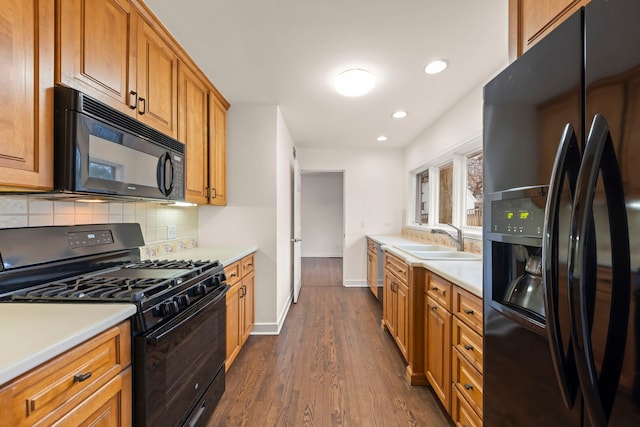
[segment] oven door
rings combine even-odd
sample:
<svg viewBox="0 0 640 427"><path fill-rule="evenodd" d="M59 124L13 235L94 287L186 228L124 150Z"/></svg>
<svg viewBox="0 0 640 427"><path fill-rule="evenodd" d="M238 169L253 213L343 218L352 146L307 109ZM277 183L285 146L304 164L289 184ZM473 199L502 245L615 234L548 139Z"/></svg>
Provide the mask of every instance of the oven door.
<svg viewBox="0 0 640 427"><path fill-rule="evenodd" d="M196 304L173 319L150 333L134 337L134 411L137 426L164 426L173 427L183 425L205 425L224 390L224 365L226 353L226 302L225 297L228 287L224 286L200 300Z"/></svg>

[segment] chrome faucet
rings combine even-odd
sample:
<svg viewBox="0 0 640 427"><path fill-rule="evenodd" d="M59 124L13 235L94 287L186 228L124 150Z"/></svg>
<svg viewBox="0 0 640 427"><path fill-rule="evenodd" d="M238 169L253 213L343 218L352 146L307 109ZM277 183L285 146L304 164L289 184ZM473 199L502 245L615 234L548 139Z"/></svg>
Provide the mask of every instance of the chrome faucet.
<svg viewBox="0 0 640 427"><path fill-rule="evenodd" d="M431 233L444 234L450 237L456 244L458 251L464 251L464 246L462 230L451 224L446 224L451 227L457 231L457 237L450 233L444 230L438 229L431 229Z"/></svg>

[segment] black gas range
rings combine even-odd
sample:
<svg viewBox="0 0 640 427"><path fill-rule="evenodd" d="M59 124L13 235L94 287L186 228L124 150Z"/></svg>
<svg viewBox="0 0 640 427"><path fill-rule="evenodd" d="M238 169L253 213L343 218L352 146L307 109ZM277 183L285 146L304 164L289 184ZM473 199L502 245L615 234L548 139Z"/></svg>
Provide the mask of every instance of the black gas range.
<svg viewBox="0 0 640 427"><path fill-rule="evenodd" d="M224 361L226 354L226 309L225 296L228 289L223 266L217 261L195 260L141 260L139 247L145 245L139 224L99 224L89 225L0 229L0 303L27 302L41 303L54 302L96 304L115 302L136 304L137 310L132 320L134 373L134 418L138 426L204 425L224 390Z"/></svg>

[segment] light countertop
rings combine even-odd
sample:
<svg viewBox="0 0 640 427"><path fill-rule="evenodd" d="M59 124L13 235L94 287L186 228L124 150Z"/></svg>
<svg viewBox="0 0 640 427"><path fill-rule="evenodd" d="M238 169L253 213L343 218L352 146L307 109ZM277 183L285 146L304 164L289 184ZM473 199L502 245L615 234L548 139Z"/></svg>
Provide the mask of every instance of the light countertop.
<svg viewBox="0 0 640 427"><path fill-rule="evenodd" d="M186 260L218 260L222 265L227 266L232 263L239 260L248 255L257 251L257 247L215 246L217 247L200 247L162 255L152 259L171 260L179 259Z"/></svg>
<svg viewBox="0 0 640 427"><path fill-rule="evenodd" d="M0 340L3 344L3 348L0 352L0 386L39 365L59 355L135 314L137 308L132 304L86 304L28 303L1 303L0 308Z"/></svg>
<svg viewBox="0 0 640 427"><path fill-rule="evenodd" d="M425 260L414 257L394 247L396 245L416 243L424 243L426 242L395 235L368 235L367 237L382 245L382 249L390 252L402 259L411 265L424 267L477 296L482 298L483 294L483 286L482 282L483 272L481 259L477 260Z"/></svg>

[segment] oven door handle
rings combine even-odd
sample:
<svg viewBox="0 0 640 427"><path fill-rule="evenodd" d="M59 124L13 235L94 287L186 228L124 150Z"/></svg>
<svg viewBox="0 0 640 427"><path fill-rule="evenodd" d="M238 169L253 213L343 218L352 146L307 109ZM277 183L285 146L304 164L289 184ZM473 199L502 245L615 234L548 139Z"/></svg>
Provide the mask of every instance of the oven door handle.
<svg viewBox="0 0 640 427"><path fill-rule="evenodd" d="M198 301L197 305L193 306L192 310L188 310L180 314L175 318L170 320L167 324L163 325L146 337L146 340L149 345L158 345L162 340L175 331L183 324L189 321L206 309L211 305L214 305L224 298L230 286L226 285L218 289L213 293Z"/></svg>

